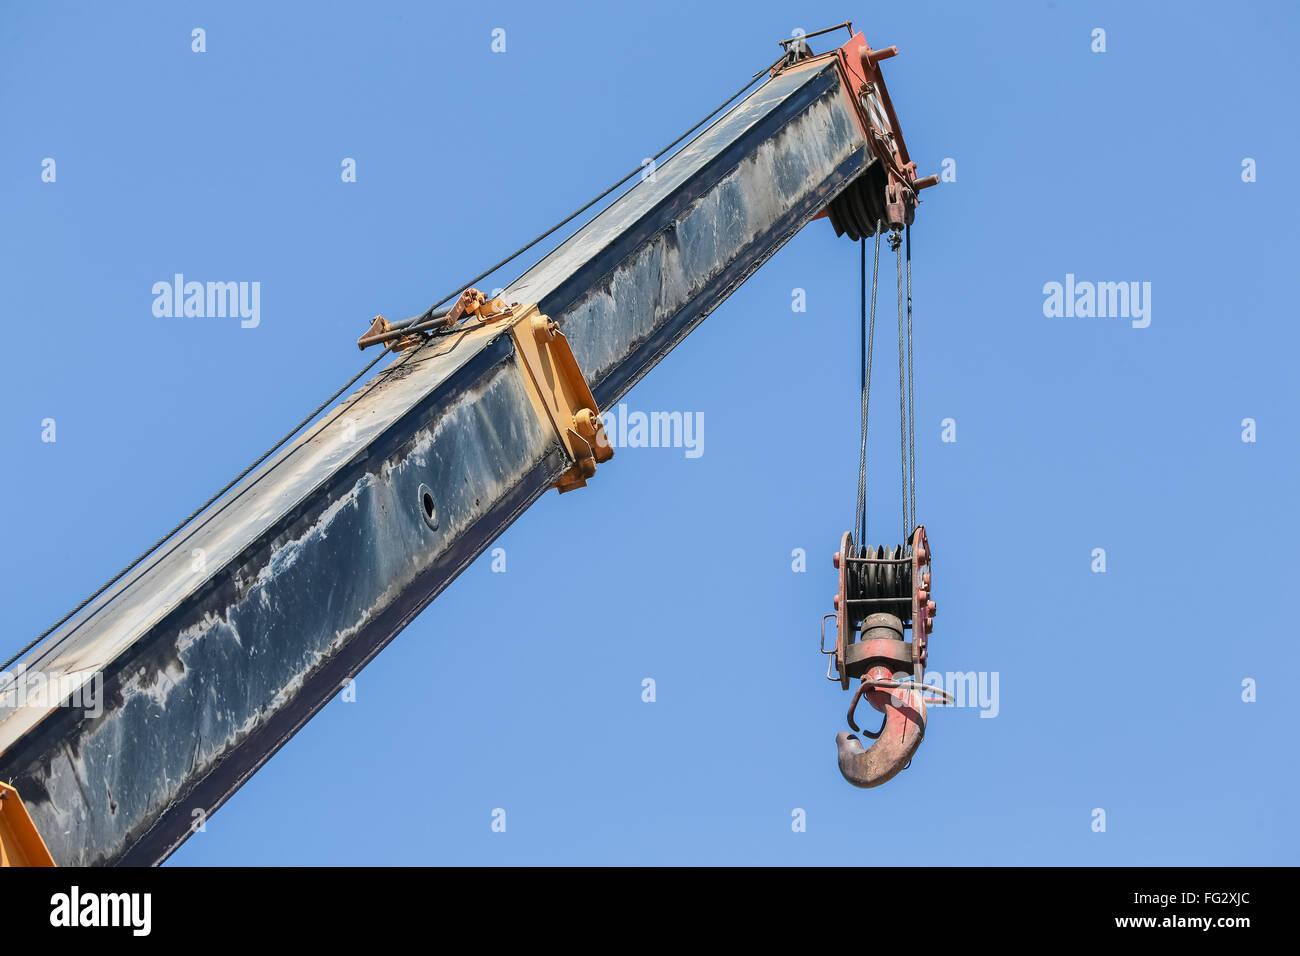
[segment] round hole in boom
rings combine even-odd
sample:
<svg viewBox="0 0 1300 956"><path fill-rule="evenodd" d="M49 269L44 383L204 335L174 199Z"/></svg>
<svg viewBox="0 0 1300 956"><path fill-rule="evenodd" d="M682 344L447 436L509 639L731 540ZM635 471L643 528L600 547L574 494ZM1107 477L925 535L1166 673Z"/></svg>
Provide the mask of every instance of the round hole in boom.
<svg viewBox="0 0 1300 956"><path fill-rule="evenodd" d="M436 530L438 526L438 519L435 500L432 491L427 485L421 484L418 492L421 515L425 523L432 529Z"/></svg>

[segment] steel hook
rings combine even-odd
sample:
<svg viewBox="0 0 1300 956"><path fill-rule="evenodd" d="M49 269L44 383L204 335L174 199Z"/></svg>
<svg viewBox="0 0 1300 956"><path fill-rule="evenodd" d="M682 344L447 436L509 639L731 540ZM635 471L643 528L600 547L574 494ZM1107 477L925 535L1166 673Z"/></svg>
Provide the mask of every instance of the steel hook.
<svg viewBox="0 0 1300 956"><path fill-rule="evenodd" d="M926 721L926 705L922 690L908 683L886 688L876 688L872 680L864 680L855 696L855 703L865 689L871 706L884 711L884 721L874 743L865 750L857 736L846 731L836 735L840 773L851 785L866 789L882 785L902 771L912 758L924 736Z"/></svg>

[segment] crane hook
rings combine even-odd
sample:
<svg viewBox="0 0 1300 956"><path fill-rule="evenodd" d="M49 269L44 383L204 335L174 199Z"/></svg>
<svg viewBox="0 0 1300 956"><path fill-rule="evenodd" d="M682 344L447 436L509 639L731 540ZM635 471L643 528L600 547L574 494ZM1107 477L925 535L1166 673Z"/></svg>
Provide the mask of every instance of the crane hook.
<svg viewBox="0 0 1300 956"><path fill-rule="evenodd" d="M880 667L872 669L856 691L849 712L849 725L859 730L852 717L857 703L864 694L872 706L885 714L880 732L859 731L876 740L865 749L857 736L846 731L837 734L838 763L841 774L853 786L865 789L873 788L889 781L908 765L924 737L927 711L922 687L892 680L887 668Z"/></svg>
<svg viewBox="0 0 1300 956"><path fill-rule="evenodd" d="M924 526L916 527L906 547L861 547L847 531L832 561L839 574L839 588L835 596L833 616L837 627L836 648L821 651L831 657L827 675L847 690L854 679L859 681L847 712L848 727L875 742L865 748L856 733L840 732L836 737L839 769L847 782L864 790L884 784L907 767L925 735L928 703L951 704L954 696L941 687L925 683L928 638L936 609L930 597L931 582L929 545ZM873 708L885 715L879 732L861 730L855 720L856 707L864 697ZM911 641L903 640L910 629Z"/></svg>

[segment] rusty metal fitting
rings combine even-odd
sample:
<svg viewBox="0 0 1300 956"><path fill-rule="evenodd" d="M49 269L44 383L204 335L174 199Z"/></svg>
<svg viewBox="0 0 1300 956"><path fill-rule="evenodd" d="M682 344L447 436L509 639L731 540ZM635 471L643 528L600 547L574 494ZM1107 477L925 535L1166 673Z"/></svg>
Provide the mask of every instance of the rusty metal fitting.
<svg viewBox="0 0 1300 956"><path fill-rule="evenodd" d="M476 314L481 306L486 302L487 298L485 294L474 288L469 288L462 293L445 318L444 325L449 328L458 324L462 318Z"/></svg>
<svg viewBox="0 0 1300 956"><path fill-rule="evenodd" d="M915 703L903 702L889 708L875 742L865 750L857 736L845 730L836 735L839 769L844 779L854 786L863 789L875 788L889 781L907 766L923 738L926 718L924 699L919 694L909 695Z"/></svg>
<svg viewBox="0 0 1300 956"><path fill-rule="evenodd" d="M880 61L891 58L899 54L898 47L892 46L874 51L869 47L864 45L860 53L860 60L865 74L870 74L876 71L877 65Z"/></svg>
<svg viewBox="0 0 1300 956"><path fill-rule="evenodd" d="M475 313L475 317L480 323L485 324L505 318L511 317L514 313L514 304L510 304L500 297L496 297L487 300L478 306Z"/></svg>

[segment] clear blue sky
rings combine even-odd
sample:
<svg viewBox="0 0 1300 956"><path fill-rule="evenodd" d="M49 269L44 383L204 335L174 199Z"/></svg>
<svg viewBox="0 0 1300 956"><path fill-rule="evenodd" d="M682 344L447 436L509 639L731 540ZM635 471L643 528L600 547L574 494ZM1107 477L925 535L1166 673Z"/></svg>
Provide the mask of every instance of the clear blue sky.
<svg viewBox="0 0 1300 956"><path fill-rule="evenodd" d="M1297 375L1295 307L1296 7L1281 3L788 4L736 4L5 4L0 23L0 308L5 319L0 652L20 647L213 491L362 364L353 343L374 314L413 314L638 165L775 57L777 38L854 18L873 46L899 45L885 72L912 154L925 174L952 157L958 179L928 193L912 236L916 263L918 505L936 553L932 668L999 674L999 713L939 712L911 769L879 791L854 791L836 772L834 740L849 696L824 680L816 628L836 586L829 556L852 521L856 470L857 250L819 221L795 238L627 397L630 409L702 412L705 453L625 448L583 492L546 496L502 537L507 573L480 559L359 677L356 703L332 703L172 858L176 864L477 863L861 863L863 847L916 847L933 863L1297 864L1292 677L1300 666L1289 599L1296 570ZM151 286L174 275L261 282L261 323L155 318ZM1043 285L1066 278L1151 282L1151 322L1045 317ZM886 330L872 461L872 524L897 537L897 456ZM357 160L357 183L340 182L343 158ZM206 29L207 53L191 52L192 28ZM807 290L807 313L791 312L792 289ZM807 549L807 573L791 571L793 549ZM1256 159L1258 182L1242 182L1243 158ZM493 28L506 30L506 53L490 51ZM957 442L941 442L942 419L955 419ZM1242 419L1257 421L1257 442L1242 442ZM506 833L491 832L493 809L506 809ZM56 419L56 442L40 441L44 418ZM1092 572L1093 549L1106 549L1106 573ZM642 702L642 679L655 679L657 701Z"/></svg>

